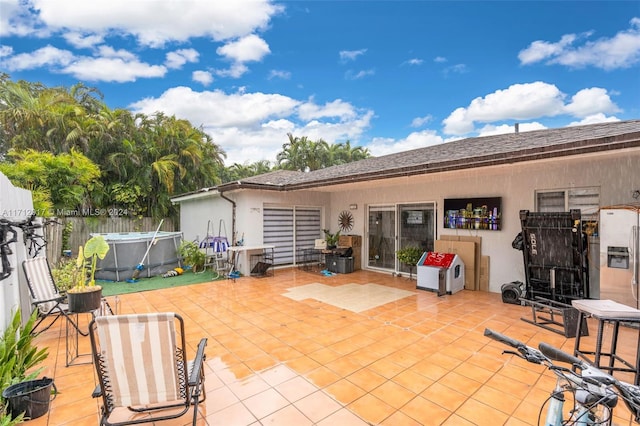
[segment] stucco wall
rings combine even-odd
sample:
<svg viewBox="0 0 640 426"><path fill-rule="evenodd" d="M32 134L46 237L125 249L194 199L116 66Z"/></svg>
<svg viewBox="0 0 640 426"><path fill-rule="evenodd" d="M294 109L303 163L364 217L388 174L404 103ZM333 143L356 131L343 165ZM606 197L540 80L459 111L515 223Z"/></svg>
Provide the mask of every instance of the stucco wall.
<svg viewBox="0 0 640 426"><path fill-rule="evenodd" d="M323 208L326 216L326 212L330 211L330 196L325 193L309 191L293 192L258 191L240 191L223 194L237 204L235 229L238 240L244 236L244 244L248 246L259 245L263 243L263 223L262 216L264 206L310 206ZM223 219L227 230L227 236L230 242L232 241L232 203L211 192L208 196L186 201L180 202L180 224L184 239L188 240L203 239L206 235L207 223L210 219L216 235L217 235L220 219Z"/></svg>
<svg viewBox="0 0 640 426"><path fill-rule="evenodd" d="M180 202L180 230L183 234L183 239L187 241L199 241L206 237L208 229L212 235L218 235L220 220L223 220L227 228L229 241L231 241L231 203L210 192L196 198Z"/></svg>
<svg viewBox="0 0 640 426"><path fill-rule="evenodd" d="M281 206L286 207L295 206L318 207L323 208L323 217L331 210L330 199L328 194L312 191L286 192L264 191L243 191L233 194L228 194L230 198L235 196L238 202L238 206L242 205L244 207L237 209L237 221L236 226L239 239L244 233L245 245L257 245L262 244L263 232L263 210L264 206L273 207Z"/></svg>
<svg viewBox="0 0 640 426"><path fill-rule="evenodd" d="M633 190L640 190L640 152L618 151L613 154L595 154L576 158L545 160L533 163L521 163L471 170L357 183L324 188L320 191L301 191L287 192L244 190L224 194L236 202L236 229L239 239L244 233L245 245L258 245L262 243L262 217L264 206L318 206L323 208L323 227L335 232L338 228L338 214L344 210L350 210L354 217L354 226L350 234L367 236L366 222L367 206L417 202L436 202L438 220L437 235L456 234L456 230L444 229L442 222L444 198L502 197L502 227L501 231L459 230L458 235L482 236L482 254L490 257L490 291L499 292L502 284L516 280L525 281L522 254L510 245L520 229L519 210L535 210L535 191L599 186L601 206L638 202L632 198ZM181 202L181 228L186 240L205 237L208 219L212 221L216 234L220 218L224 219L230 241L232 229L231 203L217 196ZM363 267L366 263L365 257L367 238L363 238Z"/></svg>
<svg viewBox="0 0 640 426"><path fill-rule="evenodd" d="M442 228L443 204L445 198L481 197L502 197L503 218L501 231L459 230L458 235L482 236L482 254L490 256L490 291L499 293L501 284L517 280L525 281L522 253L512 248L511 243L520 230L519 211L524 209L535 210L535 190L561 189L594 186L600 187L601 206L631 203L633 190L640 189L640 153L620 152L612 157L597 155L560 161L556 160L536 163L518 164L465 171L396 179L355 185L332 193L330 215L328 220L332 228L337 228L337 218L340 211L349 209L350 205L357 204L357 210L351 210L355 219L353 234L366 235L366 206L370 204L391 204L413 202L437 202L438 234L456 234L455 230Z"/></svg>

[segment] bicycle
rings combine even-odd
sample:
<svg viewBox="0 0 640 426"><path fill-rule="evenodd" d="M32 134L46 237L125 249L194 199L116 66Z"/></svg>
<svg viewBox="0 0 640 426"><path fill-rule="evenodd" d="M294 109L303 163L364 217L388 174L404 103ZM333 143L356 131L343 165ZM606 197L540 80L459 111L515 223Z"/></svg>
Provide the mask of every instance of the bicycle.
<svg viewBox="0 0 640 426"><path fill-rule="evenodd" d="M42 228L45 224L34 223L35 214L22 221L13 221L0 216L0 282L11 275L12 269L9 260L9 256L13 253L9 245L17 241L17 233L16 229L21 229L23 233L23 241L28 251L29 257L36 257L46 246L46 242L43 236L37 233L36 230Z"/></svg>
<svg viewBox="0 0 640 426"><path fill-rule="evenodd" d="M544 410L544 406L548 404L544 426L558 426L567 425L586 426L593 425L612 426L613 412L620 397L632 413L636 423L640 423L640 387L619 380L582 360L543 342L539 343L539 349L532 348L521 342L487 328L483 335L516 349L515 351L505 350L502 354L513 354L531 363L544 365L556 375L557 381L554 389L540 409L538 420L539 426ZM574 405L568 412L569 418L564 418L565 393L572 393ZM570 364L571 368L555 365L554 361Z"/></svg>

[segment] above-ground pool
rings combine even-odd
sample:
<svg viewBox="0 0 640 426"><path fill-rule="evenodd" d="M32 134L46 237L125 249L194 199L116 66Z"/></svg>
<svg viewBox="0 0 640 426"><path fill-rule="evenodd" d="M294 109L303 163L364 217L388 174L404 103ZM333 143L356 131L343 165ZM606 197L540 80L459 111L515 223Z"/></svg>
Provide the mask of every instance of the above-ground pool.
<svg viewBox="0 0 640 426"><path fill-rule="evenodd" d="M93 235L103 235L110 248L104 259L98 261L98 269L95 274L96 280L119 281L125 281L131 279L138 265L142 262L144 266L138 277L150 277L162 274L180 265L177 251L182 239L182 232L167 232L161 231L156 234L155 242L151 247L146 258L143 263L143 258L154 237L155 232L135 232L90 234Z"/></svg>

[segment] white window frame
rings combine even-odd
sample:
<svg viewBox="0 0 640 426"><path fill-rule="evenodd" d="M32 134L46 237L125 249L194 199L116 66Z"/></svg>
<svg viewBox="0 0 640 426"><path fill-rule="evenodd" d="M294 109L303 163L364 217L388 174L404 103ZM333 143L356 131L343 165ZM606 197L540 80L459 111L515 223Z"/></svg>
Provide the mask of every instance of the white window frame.
<svg viewBox="0 0 640 426"><path fill-rule="evenodd" d="M594 221L598 221L598 214L600 207L600 187L561 188L535 191L535 207L536 211L545 212L550 212L569 211L573 209L577 209L581 211L582 220ZM562 197L562 205L548 206L541 205L541 198L546 194L551 194L556 193L558 198Z"/></svg>

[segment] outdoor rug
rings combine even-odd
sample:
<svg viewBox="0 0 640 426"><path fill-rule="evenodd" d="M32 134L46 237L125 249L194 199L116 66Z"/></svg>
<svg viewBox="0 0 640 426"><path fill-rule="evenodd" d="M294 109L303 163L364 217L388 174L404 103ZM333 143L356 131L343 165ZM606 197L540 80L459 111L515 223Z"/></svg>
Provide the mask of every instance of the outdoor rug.
<svg viewBox="0 0 640 426"><path fill-rule="evenodd" d="M165 278L158 276L147 278L139 278L137 282L133 283L126 282L102 281L97 282L102 288L102 292L103 296L109 296L132 293L159 289L177 287L206 282L215 281L213 272L209 271L201 273L186 272L178 276ZM221 280L226 278L217 278Z"/></svg>
<svg viewBox="0 0 640 426"><path fill-rule="evenodd" d="M288 292L282 295L297 301L312 298L339 308L346 309L356 313L359 313L406 297L415 295L417 293L376 284L347 284L339 286L330 286L318 283L314 283L287 289Z"/></svg>

